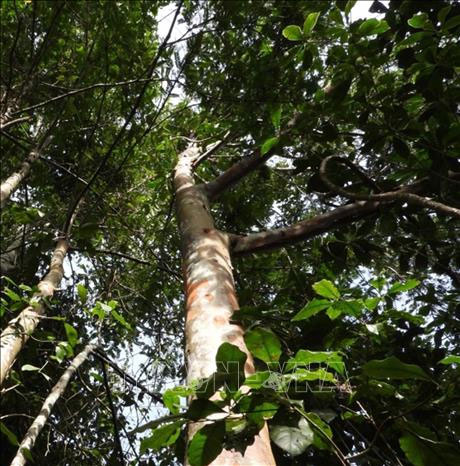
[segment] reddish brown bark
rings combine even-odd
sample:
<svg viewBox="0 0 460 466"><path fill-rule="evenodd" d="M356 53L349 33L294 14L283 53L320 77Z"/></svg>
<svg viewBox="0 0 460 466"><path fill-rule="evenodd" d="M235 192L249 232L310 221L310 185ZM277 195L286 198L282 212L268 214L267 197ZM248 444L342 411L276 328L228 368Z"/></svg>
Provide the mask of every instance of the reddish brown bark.
<svg viewBox="0 0 460 466"><path fill-rule="evenodd" d="M240 326L230 323L233 312L238 308L229 250L229 240L226 234L216 230L209 209L208 199L203 188L194 184L193 173L194 162L199 158L198 148L192 145L179 156L175 172L174 181L176 196L176 207L181 237L186 300L186 353L189 382L211 376L216 370L215 358L217 350L222 343L229 342L239 347L248 356L245 368L246 375L254 372L253 362L244 342L243 330ZM244 457L237 451L224 451L211 463L217 466L232 465L275 465L266 425L255 438L254 443L247 448ZM192 424L189 429L189 439L195 433L200 425Z"/></svg>

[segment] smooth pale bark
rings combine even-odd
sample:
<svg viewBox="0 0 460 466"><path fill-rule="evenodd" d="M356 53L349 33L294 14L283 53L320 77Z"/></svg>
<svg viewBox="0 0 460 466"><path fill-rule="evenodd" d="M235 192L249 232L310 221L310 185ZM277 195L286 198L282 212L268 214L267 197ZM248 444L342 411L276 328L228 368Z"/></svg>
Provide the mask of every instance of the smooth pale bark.
<svg viewBox="0 0 460 466"><path fill-rule="evenodd" d="M11 126L24 122L30 119L30 116L24 116L26 117L21 117L13 120L3 121L0 124L0 130L4 130Z"/></svg>
<svg viewBox="0 0 460 466"><path fill-rule="evenodd" d="M49 271L42 280L38 284L38 291L35 296L36 304L33 306L28 306L15 318L10 321L0 337L0 386L1 386L15 360L17 355L23 347L37 326L40 320L46 313L46 308L42 298L51 298L58 287L63 277L63 262L69 246L67 239L59 239L52 256Z"/></svg>
<svg viewBox="0 0 460 466"><path fill-rule="evenodd" d="M22 164L19 170L8 177L5 181L1 183L0 192L0 207L3 208L8 200L12 194L18 187L22 181L26 178L30 171L32 164L36 161L39 156L39 150L33 150Z"/></svg>
<svg viewBox="0 0 460 466"><path fill-rule="evenodd" d="M24 454L24 449L30 452L33 447L38 436L46 423L55 404L62 395L72 377L81 364L86 360L91 353L95 350L96 346L90 344L85 347L83 351L78 354L73 360L71 364L66 370L52 389L43 404L39 414L33 422L19 446L16 455L9 466L22 466L26 464L26 458Z"/></svg>
<svg viewBox="0 0 460 466"><path fill-rule="evenodd" d="M176 207L181 237L186 300L186 353L189 382L194 380L211 376L216 371L215 356L221 343L230 342L238 347L248 355L245 371L247 375L254 373L253 360L244 342L243 328L230 322L231 316L238 306L231 265L228 236L216 230L209 209L208 199L203 189L194 183L193 174L194 163L199 157L198 148L193 145L180 154L174 177L176 197ZM240 452L224 450L211 464L216 466L245 465L257 465L270 466L276 464L272 454L267 425L256 436L253 444L246 449L244 457ZM188 433L190 439L198 429L200 425L191 423Z"/></svg>

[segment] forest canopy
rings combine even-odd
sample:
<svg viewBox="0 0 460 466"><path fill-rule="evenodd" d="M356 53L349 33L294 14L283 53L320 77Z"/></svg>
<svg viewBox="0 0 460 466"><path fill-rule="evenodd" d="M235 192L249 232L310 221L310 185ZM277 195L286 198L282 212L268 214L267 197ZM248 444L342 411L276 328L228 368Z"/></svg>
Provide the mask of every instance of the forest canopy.
<svg viewBox="0 0 460 466"><path fill-rule="evenodd" d="M356 0L236 0L126 1L2 0L1 9L0 141L2 154L1 217L0 463L14 465L261 465L459 465L460 456L460 272L459 223L460 215L460 3L456 1L368 1L366 17L355 18Z"/></svg>

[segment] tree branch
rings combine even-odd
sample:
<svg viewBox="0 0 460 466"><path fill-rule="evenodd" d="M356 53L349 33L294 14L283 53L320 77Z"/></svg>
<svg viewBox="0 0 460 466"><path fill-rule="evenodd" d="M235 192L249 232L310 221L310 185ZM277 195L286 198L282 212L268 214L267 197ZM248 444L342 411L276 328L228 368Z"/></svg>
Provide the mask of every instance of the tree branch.
<svg viewBox="0 0 460 466"><path fill-rule="evenodd" d="M408 191L407 188L401 188L395 191L391 191L378 194L359 194L351 192L343 188L338 186L329 179L327 175L327 166L330 161L334 159L348 166L353 166L354 172L359 170L354 164L340 156L333 155L327 157L321 162L320 169L320 176L323 182L334 192L353 200L376 201L382 202L395 201L401 201L416 205L436 211L442 214L455 217L460 218L460 209L455 208Z"/></svg>
<svg viewBox="0 0 460 466"><path fill-rule="evenodd" d="M113 402L112 396L108 380L104 361L100 359L103 376L103 380L108 400L111 413L114 430L114 441L121 465L125 464L122 446L121 447L121 442L116 411L115 406Z"/></svg>
<svg viewBox="0 0 460 466"><path fill-rule="evenodd" d="M330 230L340 224L358 220L372 213L377 211L381 204L380 202L372 201L357 201L357 202L339 207L331 211L297 223L287 227L275 229L243 236L230 234L231 248L233 256L239 256L257 252L270 250L293 244L307 239Z"/></svg>
<svg viewBox="0 0 460 466"><path fill-rule="evenodd" d="M243 159L233 165L213 180L204 185L204 190L210 201L214 200L216 198L223 192L232 186L236 184L246 176L260 166L264 164L274 155L274 151L272 150L262 156L260 148L257 148L251 156ZM288 134L295 125L301 114L296 114L288 123L285 130L284 130L279 133L279 138Z"/></svg>
<svg viewBox="0 0 460 466"><path fill-rule="evenodd" d="M71 378L78 368L88 357L95 350L95 345L89 344L73 360L71 364L65 371L53 388L43 404L40 412L31 425L18 448L18 450L10 466L24 466L26 462L25 450L30 452L39 434L48 420L54 405L64 392Z"/></svg>
<svg viewBox="0 0 460 466"><path fill-rule="evenodd" d="M5 121L0 123L0 130L4 130L11 126L28 120L32 117L28 116L24 116L26 117L21 117L13 120Z"/></svg>
<svg viewBox="0 0 460 466"><path fill-rule="evenodd" d="M95 355L110 366L123 380L133 385L137 388L142 392L146 394L159 403L163 403L163 399L161 393L151 391L141 384L127 373L123 370L109 358L101 348L97 348L95 351Z"/></svg>
<svg viewBox="0 0 460 466"><path fill-rule="evenodd" d="M216 198L223 192L240 181L240 180L260 166L264 164L273 154L272 152L262 156L259 147L252 156L243 159L233 165L213 180L204 185L204 189L206 194L210 200L214 200Z"/></svg>
<svg viewBox="0 0 460 466"><path fill-rule="evenodd" d="M95 89L100 88L109 88L141 83L149 82L157 78L150 77L148 78L140 78L127 81L110 83L96 83L83 88L73 89L65 93L46 100L42 102L18 110L11 113L11 117L17 115L40 108L54 102L82 93ZM23 119L19 118L10 123L10 122L5 123L4 127L8 126L17 122L21 121L25 118L27 119L31 117L24 117Z"/></svg>
<svg viewBox="0 0 460 466"><path fill-rule="evenodd" d="M244 236L240 235L229 234L231 245L232 254L236 256L244 255L260 251L270 250L293 244L307 239L330 230L338 225L352 222L363 218L377 211L383 205L400 200L407 202L407 194L426 200L427 199L415 194L426 189L428 179L424 178L410 185L401 187L398 191L382 194L381 198L377 195L377 199L373 199L374 196L363 196L364 198L353 203L344 205L327 212L286 227L265 231ZM459 178L459 173L449 173L449 180L453 181ZM448 209L459 210L449 206ZM392 194L387 196L383 194Z"/></svg>
<svg viewBox="0 0 460 466"><path fill-rule="evenodd" d="M206 147L206 151L202 154L194 161L193 166L195 170L201 163L207 159L219 149L228 142L228 141L231 137L231 135L230 131L229 131L225 133L225 134L222 138L222 139Z"/></svg>

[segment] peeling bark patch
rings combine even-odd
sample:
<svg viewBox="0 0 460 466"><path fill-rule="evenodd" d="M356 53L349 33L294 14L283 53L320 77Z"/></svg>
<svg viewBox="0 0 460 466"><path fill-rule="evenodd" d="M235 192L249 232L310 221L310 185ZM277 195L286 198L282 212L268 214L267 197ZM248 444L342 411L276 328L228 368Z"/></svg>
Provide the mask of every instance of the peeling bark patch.
<svg viewBox="0 0 460 466"><path fill-rule="evenodd" d="M216 316L213 318L213 322L218 326L223 326L227 324L229 320L224 317L220 316Z"/></svg>
<svg viewBox="0 0 460 466"><path fill-rule="evenodd" d="M198 297L198 292L199 294L200 289L208 285L209 281L206 279L204 279L199 281L190 283L191 284L187 284L186 292L187 296L187 306L191 306Z"/></svg>

